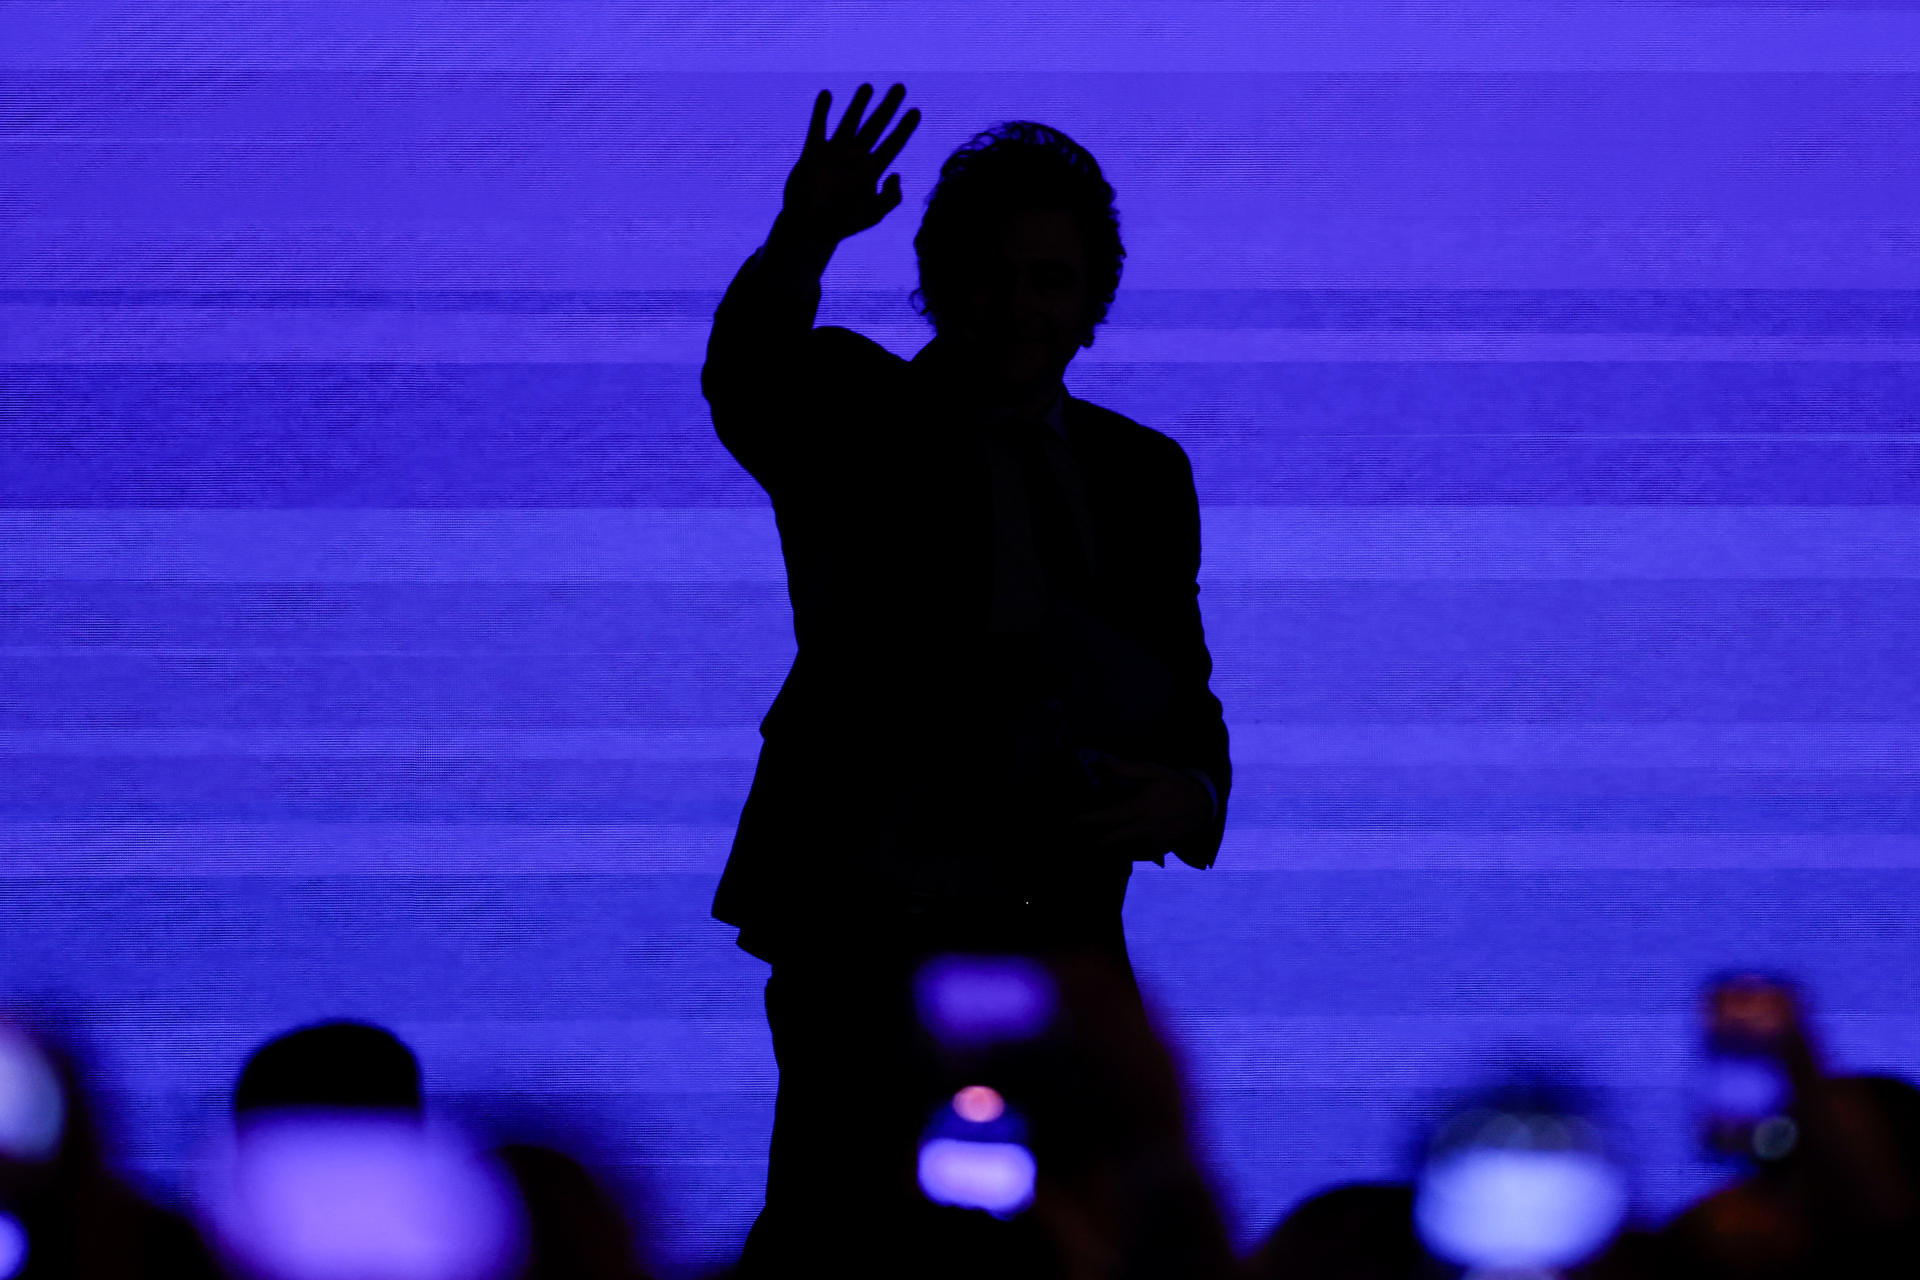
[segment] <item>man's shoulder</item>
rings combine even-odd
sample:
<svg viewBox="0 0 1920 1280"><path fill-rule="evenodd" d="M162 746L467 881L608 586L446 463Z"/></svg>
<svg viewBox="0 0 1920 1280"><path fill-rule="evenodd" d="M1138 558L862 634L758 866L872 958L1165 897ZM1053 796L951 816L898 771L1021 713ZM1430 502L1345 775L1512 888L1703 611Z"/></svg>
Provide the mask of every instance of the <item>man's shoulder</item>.
<svg viewBox="0 0 1920 1280"><path fill-rule="evenodd" d="M1065 406L1069 432L1083 440L1092 448L1108 455L1120 462L1156 469L1171 469L1183 473L1191 469L1184 447L1170 436L1116 411L1070 395Z"/></svg>
<svg viewBox="0 0 1920 1280"><path fill-rule="evenodd" d="M816 387L825 400L842 410L857 413L877 405L896 401L909 394L903 378L910 366L905 359L860 332L835 324L814 327L809 334L806 359Z"/></svg>
<svg viewBox="0 0 1920 1280"><path fill-rule="evenodd" d="M904 366L906 361L871 338L854 330L836 325L822 325L812 329L809 339L818 353L839 359L862 362L879 366L891 365Z"/></svg>

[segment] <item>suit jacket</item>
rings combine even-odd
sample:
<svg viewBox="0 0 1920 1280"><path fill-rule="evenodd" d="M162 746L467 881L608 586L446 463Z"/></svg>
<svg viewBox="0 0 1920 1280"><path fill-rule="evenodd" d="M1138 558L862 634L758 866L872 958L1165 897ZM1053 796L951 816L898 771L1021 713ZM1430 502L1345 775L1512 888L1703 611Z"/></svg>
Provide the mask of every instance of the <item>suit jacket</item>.
<svg viewBox="0 0 1920 1280"><path fill-rule="evenodd" d="M1199 512L1188 459L1176 442L1123 416L1069 395L1063 418L1096 549L1094 580L1081 608L1060 603L1045 636L991 634L995 532L989 456L963 373L939 337L908 362L845 327L816 327L818 279L783 280L762 269L756 253L735 277L717 311L701 380L721 442L769 493L781 536L798 653L761 729L764 745L712 912L742 930L741 946L765 957L955 897L990 902L1053 900L1117 925L1131 863L1056 857L1047 821L1073 808L1071 771L1011 761L1009 741L1033 721L1032 673L1066 666L1064 744L1205 772L1218 794L1213 828L1174 853L1193 866L1210 866L1220 844L1231 777L1226 734L1198 609Z"/></svg>

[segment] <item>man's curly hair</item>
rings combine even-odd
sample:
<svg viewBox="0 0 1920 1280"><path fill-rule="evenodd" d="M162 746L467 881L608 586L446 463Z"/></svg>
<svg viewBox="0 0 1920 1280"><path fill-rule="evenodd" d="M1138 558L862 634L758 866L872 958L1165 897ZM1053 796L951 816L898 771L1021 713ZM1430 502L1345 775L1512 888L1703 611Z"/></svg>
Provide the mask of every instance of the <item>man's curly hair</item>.
<svg viewBox="0 0 1920 1280"><path fill-rule="evenodd" d="M912 296L918 311L940 331L943 317L953 317L980 240L1009 216L1032 210L1065 209L1078 229L1086 266L1086 285L1091 305L1089 329L1103 322L1118 289L1124 255L1113 191L1092 155L1063 132L1033 121L1010 121L983 130L957 149L943 164L914 241L921 281Z"/></svg>

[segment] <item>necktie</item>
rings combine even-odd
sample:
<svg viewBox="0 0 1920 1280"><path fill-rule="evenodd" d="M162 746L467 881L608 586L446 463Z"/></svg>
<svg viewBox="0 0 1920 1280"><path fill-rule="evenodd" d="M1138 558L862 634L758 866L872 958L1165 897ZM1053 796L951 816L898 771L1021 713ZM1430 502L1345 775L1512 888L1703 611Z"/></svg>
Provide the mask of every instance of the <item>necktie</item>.
<svg viewBox="0 0 1920 1280"><path fill-rule="evenodd" d="M1062 480L1059 463L1068 461L1065 445L1045 422L1015 422L1006 427L1002 436L1020 471L1034 551L1051 594L1067 599L1085 600L1092 572L1079 519Z"/></svg>

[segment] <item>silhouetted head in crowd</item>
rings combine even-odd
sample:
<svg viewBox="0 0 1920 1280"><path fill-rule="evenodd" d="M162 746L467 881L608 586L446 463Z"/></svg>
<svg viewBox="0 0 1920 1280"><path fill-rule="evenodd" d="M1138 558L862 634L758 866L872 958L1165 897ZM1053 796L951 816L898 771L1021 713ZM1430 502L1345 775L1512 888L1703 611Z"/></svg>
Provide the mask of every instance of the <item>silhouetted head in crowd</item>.
<svg viewBox="0 0 1920 1280"><path fill-rule="evenodd" d="M1061 131L1034 122L1014 120L982 132L954 152L943 165L915 240L920 282L914 298L941 338L955 349L992 399L1017 404L1051 392L1079 348L1092 345L1094 329L1103 321L1116 294L1124 258L1113 191L1091 154Z"/></svg>
<svg viewBox="0 0 1920 1280"><path fill-rule="evenodd" d="M1626 1174L1603 1137L1583 1090L1551 1075L1528 1073L1459 1109L1433 1131L1420 1164L1413 1205L1415 1228L1426 1252L1443 1261L1490 1273L1556 1274L1593 1263L1611 1248L1627 1218L1629 1200Z"/></svg>
<svg viewBox="0 0 1920 1280"><path fill-rule="evenodd" d="M413 1052L391 1032L372 1024L348 1020L328 1020L287 1031L257 1048L244 1065L234 1090L233 1110L237 1120L286 1109L364 1110L418 1115L422 1109L421 1073Z"/></svg>
<svg viewBox="0 0 1920 1280"><path fill-rule="evenodd" d="M1251 1261L1251 1275L1296 1280L1400 1280L1453 1274L1607 1276L1621 1274L1623 1227L1628 1206L1626 1179L1592 1118L1595 1108L1586 1091L1557 1074L1530 1069L1465 1097L1421 1139L1410 1163L1410 1182L1345 1184L1316 1194L1299 1204L1258 1248Z"/></svg>

